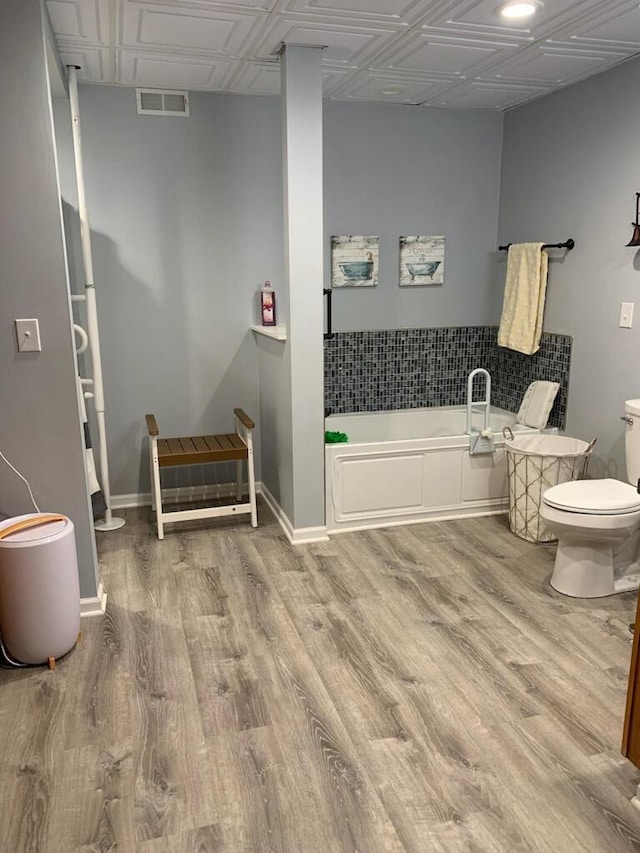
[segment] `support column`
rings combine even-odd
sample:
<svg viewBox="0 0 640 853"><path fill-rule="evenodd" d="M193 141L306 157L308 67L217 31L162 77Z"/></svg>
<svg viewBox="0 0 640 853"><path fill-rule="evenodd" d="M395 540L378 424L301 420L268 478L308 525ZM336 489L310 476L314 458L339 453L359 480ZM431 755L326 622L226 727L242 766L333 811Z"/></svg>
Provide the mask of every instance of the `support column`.
<svg viewBox="0 0 640 853"><path fill-rule="evenodd" d="M309 533L319 527L318 534L324 533L324 420L323 319L323 166L321 48L292 45L283 47L281 55L281 89L282 93L285 274L288 299L287 318L287 354L291 393L292 507L284 507L295 531L304 529Z"/></svg>

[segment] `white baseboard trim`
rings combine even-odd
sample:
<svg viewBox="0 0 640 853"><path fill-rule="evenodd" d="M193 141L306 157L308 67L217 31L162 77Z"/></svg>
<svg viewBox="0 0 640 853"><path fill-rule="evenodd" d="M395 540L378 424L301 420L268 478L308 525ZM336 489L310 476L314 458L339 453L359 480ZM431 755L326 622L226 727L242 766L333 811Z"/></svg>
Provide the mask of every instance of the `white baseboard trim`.
<svg viewBox="0 0 640 853"><path fill-rule="evenodd" d="M107 594L101 581L100 580L96 597L82 598L80 601L80 612L81 618L105 615L107 599Z"/></svg>
<svg viewBox="0 0 640 853"><path fill-rule="evenodd" d="M302 528L295 529L286 515L266 486L261 482L256 482L256 492L261 495L277 519L291 544L303 544L322 541L328 541L329 537L325 526ZM235 495L236 487L235 483L219 484L166 488L162 490L163 502L175 503L214 498L221 498ZM112 511L151 505L151 493L131 493L112 496L111 503ZM248 486L243 486L244 493L248 493Z"/></svg>
<svg viewBox="0 0 640 853"><path fill-rule="evenodd" d="M139 507L151 504L150 493L129 493L131 494L113 495L111 497L111 510L117 510Z"/></svg>
<svg viewBox="0 0 640 853"><path fill-rule="evenodd" d="M291 544L295 545L311 543L315 542L328 541L329 537L327 533L326 526L322 526L302 528L294 528L290 520L274 497L265 485L261 483L261 493L263 498L275 516L288 539Z"/></svg>
<svg viewBox="0 0 640 853"><path fill-rule="evenodd" d="M229 497L235 495L236 489L236 483L226 483L222 484L215 484L166 488L162 489L163 503L173 503ZM111 501L111 510L118 510L151 505L151 493L131 493L112 496ZM256 492L261 493L261 483L256 483ZM243 483L243 493L248 494L248 485Z"/></svg>

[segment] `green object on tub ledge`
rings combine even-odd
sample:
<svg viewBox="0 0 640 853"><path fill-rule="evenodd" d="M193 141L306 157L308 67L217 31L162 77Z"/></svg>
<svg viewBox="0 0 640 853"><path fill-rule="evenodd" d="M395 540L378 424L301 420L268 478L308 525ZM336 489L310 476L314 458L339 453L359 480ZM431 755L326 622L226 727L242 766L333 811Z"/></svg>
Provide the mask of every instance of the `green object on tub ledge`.
<svg viewBox="0 0 640 853"><path fill-rule="evenodd" d="M347 434L337 431L325 431L325 443L344 443L349 441Z"/></svg>

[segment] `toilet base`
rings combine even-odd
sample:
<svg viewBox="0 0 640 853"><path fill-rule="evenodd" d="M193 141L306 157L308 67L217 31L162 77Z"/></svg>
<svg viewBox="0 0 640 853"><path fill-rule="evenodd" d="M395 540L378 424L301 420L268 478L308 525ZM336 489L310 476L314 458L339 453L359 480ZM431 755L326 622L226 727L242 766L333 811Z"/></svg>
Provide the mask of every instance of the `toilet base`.
<svg viewBox="0 0 640 853"><path fill-rule="evenodd" d="M573 543L561 537L558 544L555 564L550 583L555 590L565 595L578 598L597 598L640 589L640 566L635 559L626 558L631 542L626 543L621 553L615 554L611 543L594 540Z"/></svg>

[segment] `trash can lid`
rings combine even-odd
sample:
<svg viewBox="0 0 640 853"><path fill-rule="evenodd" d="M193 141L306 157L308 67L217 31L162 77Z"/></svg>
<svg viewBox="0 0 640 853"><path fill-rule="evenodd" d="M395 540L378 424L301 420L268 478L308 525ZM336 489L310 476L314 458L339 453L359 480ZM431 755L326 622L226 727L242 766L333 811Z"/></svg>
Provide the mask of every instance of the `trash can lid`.
<svg viewBox="0 0 640 853"><path fill-rule="evenodd" d="M57 538L66 531L71 522L68 518L59 514L49 513L32 513L6 519L0 522L0 547L9 546L22 547L39 543Z"/></svg>
<svg viewBox="0 0 640 853"><path fill-rule="evenodd" d="M627 483L612 479L591 480L571 481L554 486L544 492L542 498L543 502L557 509L588 514L614 515L640 510L640 496L635 487Z"/></svg>

